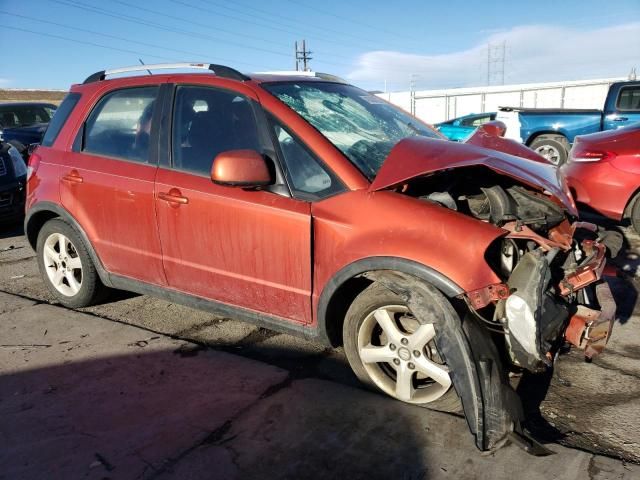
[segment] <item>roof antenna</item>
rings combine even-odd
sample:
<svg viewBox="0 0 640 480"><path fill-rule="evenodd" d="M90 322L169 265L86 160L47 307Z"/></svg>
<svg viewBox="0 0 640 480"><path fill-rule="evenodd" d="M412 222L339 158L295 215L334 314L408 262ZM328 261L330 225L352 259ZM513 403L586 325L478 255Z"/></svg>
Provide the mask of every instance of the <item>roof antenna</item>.
<svg viewBox="0 0 640 480"><path fill-rule="evenodd" d="M143 59L138 58L140 59L138 59L141 65L145 65L145 63L141 60ZM152 75L152 72L151 71L147 69L147 72L150 74L148 75Z"/></svg>

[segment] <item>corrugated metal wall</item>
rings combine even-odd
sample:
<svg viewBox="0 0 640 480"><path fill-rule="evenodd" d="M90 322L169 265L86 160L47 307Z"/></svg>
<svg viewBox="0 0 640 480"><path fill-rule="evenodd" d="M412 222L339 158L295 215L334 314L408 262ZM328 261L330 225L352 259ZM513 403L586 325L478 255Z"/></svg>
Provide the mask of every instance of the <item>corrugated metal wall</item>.
<svg viewBox="0 0 640 480"><path fill-rule="evenodd" d="M612 82L624 80L624 78L610 78L606 79L543 83L437 90L408 92L398 92L380 93L379 96L414 114L421 119L429 123L436 123L471 113L492 112L503 106L534 108L589 108L602 109L609 86Z"/></svg>

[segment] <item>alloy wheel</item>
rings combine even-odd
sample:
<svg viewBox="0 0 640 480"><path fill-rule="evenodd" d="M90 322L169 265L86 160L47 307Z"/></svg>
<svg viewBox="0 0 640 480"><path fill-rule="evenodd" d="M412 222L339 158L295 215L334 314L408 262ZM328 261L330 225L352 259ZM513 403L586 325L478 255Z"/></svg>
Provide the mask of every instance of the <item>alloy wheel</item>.
<svg viewBox="0 0 640 480"><path fill-rule="evenodd" d="M545 145L538 146L535 151L537 153L546 159L551 163L556 166L560 163L561 155L558 149L551 145Z"/></svg>
<svg viewBox="0 0 640 480"><path fill-rule="evenodd" d="M443 396L451 387L452 383L448 368L439 354L434 341L436 334L433 324L420 324L405 305L388 305L377 309L367 315L360 327L358 334L358 353L365 369L373 382L386 393L404 402L422 404L434 401Z"/></svg>
<svg viewBox="0 0 640 480"><path fill-rule="evenodd" d="M47 237L44 244L43 255L44 264L47 276L51 283L58 292L65 296L72 297L76 295L81 290L83 276L82 271L82 264L76 248L68 237L60 233L53 233Z"/></svg>

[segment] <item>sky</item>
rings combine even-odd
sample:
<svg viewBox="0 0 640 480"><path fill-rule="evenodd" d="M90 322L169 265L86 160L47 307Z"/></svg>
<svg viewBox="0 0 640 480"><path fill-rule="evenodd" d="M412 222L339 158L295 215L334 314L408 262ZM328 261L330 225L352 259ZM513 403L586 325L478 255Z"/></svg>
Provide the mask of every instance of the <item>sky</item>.
<svg viewBox="0 0 640 480"><path fill-rule="evenodd" d="M294 41L306 40L312 70L335 74L369 90L407 91L412 81L416 89L468 87L486 85L489 45L493 45L493 58L499 61L504 44L504 84L620 77L626 77L634 66L640 75L640 0L553 0L521 1L399 0L394 2L373 0L264 0L0 0L0 44L4 53L0 68L0 88L41 88L66 89L96 71L136 64L187 61L221 63L245 72L294 70ZM493 83L502 81L494 68Z"/></svg>

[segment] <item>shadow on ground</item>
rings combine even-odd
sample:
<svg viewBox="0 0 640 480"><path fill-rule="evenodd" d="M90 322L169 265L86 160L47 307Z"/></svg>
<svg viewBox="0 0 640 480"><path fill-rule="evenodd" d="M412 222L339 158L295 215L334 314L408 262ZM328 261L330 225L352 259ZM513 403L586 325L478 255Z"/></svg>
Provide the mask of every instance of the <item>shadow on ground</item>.
<svg viewBox="0 0 640 480"><path fill-rule="evenodd" d="M38 478L45 472L56 478L154 478L188 468L192 478L245 478L234 464L233 452L223 446L233 440L228 434L235 420L290 386L292 380L280 369L222 353L181 348L146 353L135 344L130 349L141 352L26 370L0 376L0 414L4 447L0 459L0 478ZM391 426L380 412L362 408L349 394L341 399L339 413L318 403L317 388L302 388L293 398L280 394L280 401L269 403L264 427L252 432L246 441L255 445L257 451L243 450L243 470L257 478L268 472L282 478L322 477L333 471L355 478L429 478L421 449L413 435L416 423L395 410ZM264 438L288 447L290 451L275 451L266 447ZM289 438L286 434L292 429L306 432L306 438ZM186 467L179 462L195 450L198 461L189 460ZM15 347L23 349L60 348L56 345ZM286 412L294 407L300 416L293 417ZM306 416L299 406L310 405ZM140 340L150 345L154 340Z"/></svg>

